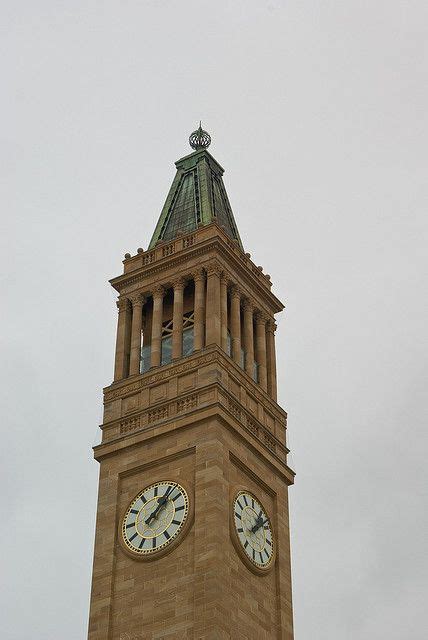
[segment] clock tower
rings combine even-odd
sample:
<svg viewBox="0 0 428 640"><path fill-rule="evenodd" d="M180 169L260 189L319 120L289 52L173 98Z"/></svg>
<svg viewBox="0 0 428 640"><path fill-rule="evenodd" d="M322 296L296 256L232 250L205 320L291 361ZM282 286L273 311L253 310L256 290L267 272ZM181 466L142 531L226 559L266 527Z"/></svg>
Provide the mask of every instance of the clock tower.
<svg viewBox="0 0 428 640"><path fill-rule="evenodd" d="M104 391L104 412L101 443L94 448L100 474L88 640L215 639L293 640L289 530L288 489L295 476L287 464L286 413L277 403L274 315L284 308L272 291L270 278L244 251L222 178L224 170L207 150L211 138L201 127L189 137L193 152L176 162L177 171L148 249L125 255L122 274L109 281L119 295L114 380Z"/></svg>

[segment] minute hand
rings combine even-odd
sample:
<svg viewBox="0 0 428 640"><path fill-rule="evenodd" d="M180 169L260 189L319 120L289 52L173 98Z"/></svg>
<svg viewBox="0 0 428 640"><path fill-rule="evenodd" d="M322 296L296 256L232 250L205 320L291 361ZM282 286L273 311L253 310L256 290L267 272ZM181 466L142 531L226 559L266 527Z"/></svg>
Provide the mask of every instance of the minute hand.
<svg viewBox="0 0 428 640"><path fill-rule="evenodd" d="M148 517L145 521L146 524L149 525L151 521L155 518L157 514L167 501L168 498L174 487L170 487L167 491L162 497L158 498L158 504L154 510Z"/></svg>

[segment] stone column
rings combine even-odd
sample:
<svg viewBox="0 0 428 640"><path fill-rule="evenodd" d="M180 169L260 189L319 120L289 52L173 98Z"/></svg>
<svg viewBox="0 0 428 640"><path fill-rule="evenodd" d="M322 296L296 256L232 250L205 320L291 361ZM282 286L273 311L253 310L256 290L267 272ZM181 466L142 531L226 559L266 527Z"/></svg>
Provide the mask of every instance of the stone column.
<svg viewBox="0 0 428 640"><path fill-rule="evenodd" d="M182 357L183 324L183 302L184 280L180 278L173 283L174 298L173 309L173 322L172 345L172 360Z"/></svg>
<svg viewBox="0 0 428 640"><path fill-rule="evenodd" d="M158 286L152 291L153 299L152 335L151 338L151 367L159 366L161 362L161 348L162 330L164 289L162 286Z"/></svg>
<svg viewBox="0 0 428 640"><path fill-rule="evenodd" d="M221 346L221 322L220 299L220 279L221 271L218 263L214 261L207 266L207 285L206 308L206 346L214 344Z"/></svg>
<svg viewBox="0 0 428 640"><path fill-rule="evenodd" d="M277 327L274 320L269 320L266 325L267 351L267 370L268 392L275 401L277 400L277 383L276 362L275 339L275 331Z"/></svg>
<svg viewBox="0 0 428 640"><path fill-rule="evenodd" d="M243 306L244 310L244 323L243 332L245 356L245 370L252 379L254 378L254 346L253 323L253 306L250 301L246 299Z"/></svg>
<svg viewBox="0 0 428 640"><path fill-rule="evenodd" d="M125 297L120 296L116 303L118 308L118 317L116 343L114 377L114 381L118 381L128 376L128 372L129 337L130 333L129 331L131 314L131 306L129 300Z"/></svg>
<svg viewBox="0 0 428 640"><path fill-rule="evenodd" d="M228 301L227 297L228 283L228 278L227 274L223 272L221 276L221 346L223 350L227 353L228 319Z"/></svg>
<svg viewBox="0 0 428 640"><path fill-rule="evenodd" d="M193 274L195 288L194 289L194 350L201 350L204 346L204 340L205 300L205 276L204 271L202 268L195 271Z"/></svg>
<svg viewBox="0 0 428 640"><path fill-rule="evenodd" d="M237 287L233 286L231 290L231 328L232 350L232 358L239 366L241 363L241 329L240 306L240 293Z"/></svg>
<svg viewBox="0 0 428 640"><path fill-rule="evenodd" d="M266 319L264 315L260 313L256 313L256 359L258 364L259 384L267 392L267 377L266 354Z"/></svg>
<svg viewBox="0 0 428 640"><path fill-rule="evenodd" d="M142 316L142 309L145 299L140 293L130 296L130 300L132 304L132 316L131 339L130 364L130 375L140 374L141 346Z"/></svg>

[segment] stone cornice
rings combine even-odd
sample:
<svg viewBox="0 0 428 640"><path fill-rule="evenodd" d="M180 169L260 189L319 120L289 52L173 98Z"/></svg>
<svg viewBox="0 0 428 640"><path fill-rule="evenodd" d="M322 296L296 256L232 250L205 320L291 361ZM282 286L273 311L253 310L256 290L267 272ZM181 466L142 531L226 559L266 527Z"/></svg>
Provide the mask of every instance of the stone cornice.
<svg viewBox="0 0 428 640"><path fill-rule="evenodd" d="M251 394L269 410L277 419L286 421L287 413L238 365L218 346L211 346L169 365L164 365L134 377L115 382L103 389L105 403L116 399L125 397L141 390L154 383L168 380L173 376L190 371L206 364L218 361L220 365L233 371L234 376L243 383Z"/></svg>
<svg viewBox="0 0 428 640"><path fill-rule="evenodd" d="M231 273L236 273L242 283L242 287L245 291L244 295L255 295L258 301L266 306L266 311L277 313L283 309L283 305L270 290L265 277L247 255L238 250L234 245L230 246L228 239L218 226L213 224L216 232L185 248L154 261L150 262L143 266L110 280L111 285L119 292L124 292L144 281L157 278L168 269L172 268L175 270L192 259L202 257L209 261L213 259L212 251L217 251L222 270ZM207 232L208 227L204 227L200 230L195 231L195 237L200 233ZM189 266L190 274L196 266ZM206 266L202 262L201 267ZM266 282L261 281L262 277Z"/></svg>
<svg viewBox="0 0 428 640"><path fill-rule="evenodd" d="M241 432L247 444L263 452L265 457L275 460L276 465L280 465L286 472L291 485L295 474L288 466L286 462L286 456L289 452L286 446L281 442L263 425L238 403L228 391L220 388L219 384L215 383L201 388L185 397L176 398L145 410L142 415L137 413L102 425L103 430L120 427L118 435L105 440L94 448L98 458L107 450L113 454L119 449L133 444L132 439L136 437L142 438L153 437L153 428L156 427L157 435L161 435L170 429L170 424L174 423L174 430L181 427L190 428L198 421L198 413L203 421L209 415L214 415L222 419L225 424ZM210 392L214 394L211 401L203 405L199 404L198 397Z"/></svg>

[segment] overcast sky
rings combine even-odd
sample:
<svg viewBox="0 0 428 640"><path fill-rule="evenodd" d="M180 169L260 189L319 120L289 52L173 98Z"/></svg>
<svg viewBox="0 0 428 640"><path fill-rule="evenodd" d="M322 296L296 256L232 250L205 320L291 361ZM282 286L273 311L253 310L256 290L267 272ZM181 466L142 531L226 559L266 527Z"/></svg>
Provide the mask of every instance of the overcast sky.
<svg viewBox="0 0 428 640"><path fill-rule="evenodd" d="M291 493L293 582L296 640L426 640L428 553L426 376L427 330L426 279L427 221L428 5L426 0L286 0L142 0L138 1L4 0L1 4L1 207L2 211L1 428L1 640L84 640L87 627L98 469L90 448L98 439L103 387L112 381L116 316L115 297L106 280L121 273L123 253L147 246L174 174L174 161L191 151L186 140L200 120L214 138L210 151L226 169L225 182L246 251L271 274L275 292L287 305L278 320L279 402L289 413L289 440L298 477Z"/></svg>

